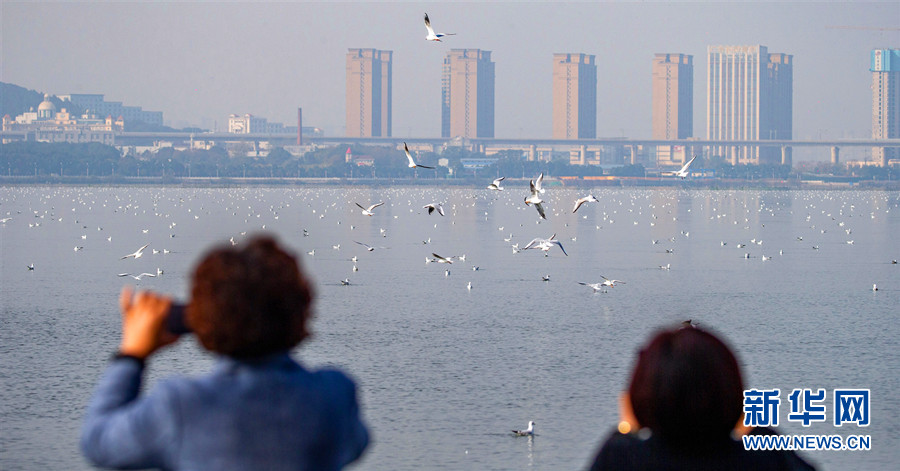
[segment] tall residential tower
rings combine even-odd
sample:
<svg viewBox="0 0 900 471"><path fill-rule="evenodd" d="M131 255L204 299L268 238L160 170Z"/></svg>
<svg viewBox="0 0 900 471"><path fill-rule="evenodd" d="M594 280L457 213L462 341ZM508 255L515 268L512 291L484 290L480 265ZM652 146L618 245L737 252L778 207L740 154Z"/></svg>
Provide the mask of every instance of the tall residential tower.
<svg viewBox="0 0 900 471"><path fill-rule="evenodd" d="M693 136L693 56L679 53L663 53L654 55L652 70L652 139L685 139ZM681 165L690 157L683 147L671 146L657 146L657 164L662 165Z"/></svg>
<svg viewBox="0 0 900 471"><path fill-rule="evenodd" d="M452 49L445 57L443 65L442 84L442 125L441 136L446 138L453 137L494 137L494 99L495 81L494 64L491 60L491 52L478 49Z"/></svg>
<svg viewBox="0 0 900 471"><path fill-rule="evenodd" d="M792 55L769 53L765 46L708 46L709 57L707 89L707 135L708 139L744 140L792 139ZM726 158L733 164L767 164L790 163L790 153L777 147L731 146L714 148L713 152Z"/></svg>
<svg viewBox="0 0 900 471"><path fill-rule="evenodd" d="M348 49L346 61L346 137L390 137L392 130L391 126L392 78L392 51L385 51L374 49Z"/></svg>
<svg viewBox="0 0 900 471"><path fill-rule="evenodd" d="M877 139L895 139L900 138L900 49L876 49L871 52L871 63L873 100L872 119L872 138ZM883 166L887 166L891 159L900 159L900 148L872 148L873 160L878 161Z"/></svg>
<svg viewBox="0 0 900 471"><path fill-rule="evenodd" d="M553 139L596 139L597 101L597 68L595 62L595 56L578 53L558 53L553 55Z"/></svg>

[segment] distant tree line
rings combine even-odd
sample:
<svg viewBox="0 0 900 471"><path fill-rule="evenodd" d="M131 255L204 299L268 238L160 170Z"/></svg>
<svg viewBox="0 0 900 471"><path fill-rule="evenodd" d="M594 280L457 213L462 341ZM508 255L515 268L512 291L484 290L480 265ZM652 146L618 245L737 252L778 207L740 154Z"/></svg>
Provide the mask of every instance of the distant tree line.
<svg viewBox="0 0 900 471"><path fill-rule="evenodd" d="M266 155L252 156L250 144L238 144L228 148L216 146L206 150L177 150L171 147L124 156L114 147L97 143L52 143L18 141L0 145L0 174L9 176L118 177L150 177L173 178L196 177L243 178L296 178L319 177L354 178L416 178L423 179L520 177L530 179L542 172L546 176L646 176L645 168L639 164L605 168L594 165L571 165L567 153L561 153L549 161L528 161L520 151L503 151L490 157L498 159L491 165L477 169L465 168L463 159L486 159L486 155L455 147L446 148L442 153L420 152L415 155L416 162L436 169L409 169L403 152L391 146L375 146L347 145L316 149L297 157L280 147L273 148ZM718 178L755 180L796 178L798 174L787 165L732 165L722 158L714 157L709 159L698 158L691 168L713 170ZM889 168L867 167L849 169L823 164L816 167L815 173L871 179L896 179ZM360 157L372 162L371 166L357 166ZM346 162L348 147L355 160ZM439 159L447 159L446 166L438 166Z"/></svg>

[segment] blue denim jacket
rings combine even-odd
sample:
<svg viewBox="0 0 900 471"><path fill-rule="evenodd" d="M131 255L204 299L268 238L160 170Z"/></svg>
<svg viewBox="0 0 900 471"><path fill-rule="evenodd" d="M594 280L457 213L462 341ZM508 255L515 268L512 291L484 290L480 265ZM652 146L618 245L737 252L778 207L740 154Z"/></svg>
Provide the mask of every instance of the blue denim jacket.
<svg viewBox="0 0 900 471"><path fill-rule="evenodd" d="M354 383L341 372L332 370L309 372L285 353L250 361L222 358L212 373L195 378L175 377L163 380L147 394L140 394L143 365L136 360L127 358L113 360L101 379L88 408L82 432L81 448L85 456L97 466L123 469L150 468L181 470L336 470L359 458L368 443L368 432L359 415Z"/></svg>

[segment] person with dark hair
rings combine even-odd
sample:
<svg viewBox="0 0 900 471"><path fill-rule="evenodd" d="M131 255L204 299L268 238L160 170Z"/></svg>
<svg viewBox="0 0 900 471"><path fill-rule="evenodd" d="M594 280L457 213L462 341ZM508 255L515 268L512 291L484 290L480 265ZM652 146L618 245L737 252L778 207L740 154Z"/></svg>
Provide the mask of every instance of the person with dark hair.
<svg viewBox="0 0 900 471"><path fill-rule="evenodd" d="M140 468L234 470L337 470L359 458L369 442L368 432L361 420L353 381L337 370L308 371L293 359L288 352L310 335L307 326L314 292L299 268L296 258L279 247L274 239L262 235L237 248L230 245L215 248L203 258L193 273L191 299L185 311L185 321L204 348L219 356L216 370L204 376L191 378L175 377L161 381L147 394L140 393L145 361L161 348L179 339L165 327L173 303L169 297L124 288L120 301L123 320L121 348L104 373L88 408L82 431L81 448L85 456L97 466L125 469Z"/></svg>
<svg viewBox="0 0 900 471"><path fill-rule="evenodd" d="M622 420L602 445L590 467L591 471L608 470L785 470L798 471L815 469L791 451L765 450L745 450L738 436L746 433L773 434L769 429L747 429L742 426L743 400L743 381L738 363L728 346L711 333L692 326L658 332L639 353L628 390L620 399Z"/></svg>

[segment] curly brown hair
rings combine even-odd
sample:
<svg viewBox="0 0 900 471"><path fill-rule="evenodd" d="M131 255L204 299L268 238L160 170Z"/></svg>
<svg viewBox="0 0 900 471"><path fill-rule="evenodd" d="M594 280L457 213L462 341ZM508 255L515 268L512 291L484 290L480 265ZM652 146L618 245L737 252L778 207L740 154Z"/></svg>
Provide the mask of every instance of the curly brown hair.
<svg viewBox="0 0 900 471"><path fill-rule="evenodd" d="M311 315L313 289L301 271L297 259L282 249L271 236L257 236L239 247L224 245L213 249L203 258L194 271L191 301L186 312L186 320L204 347L210 351L238 358L251 358L288 350L297 345L310 334L306 324Z"/></svg>

